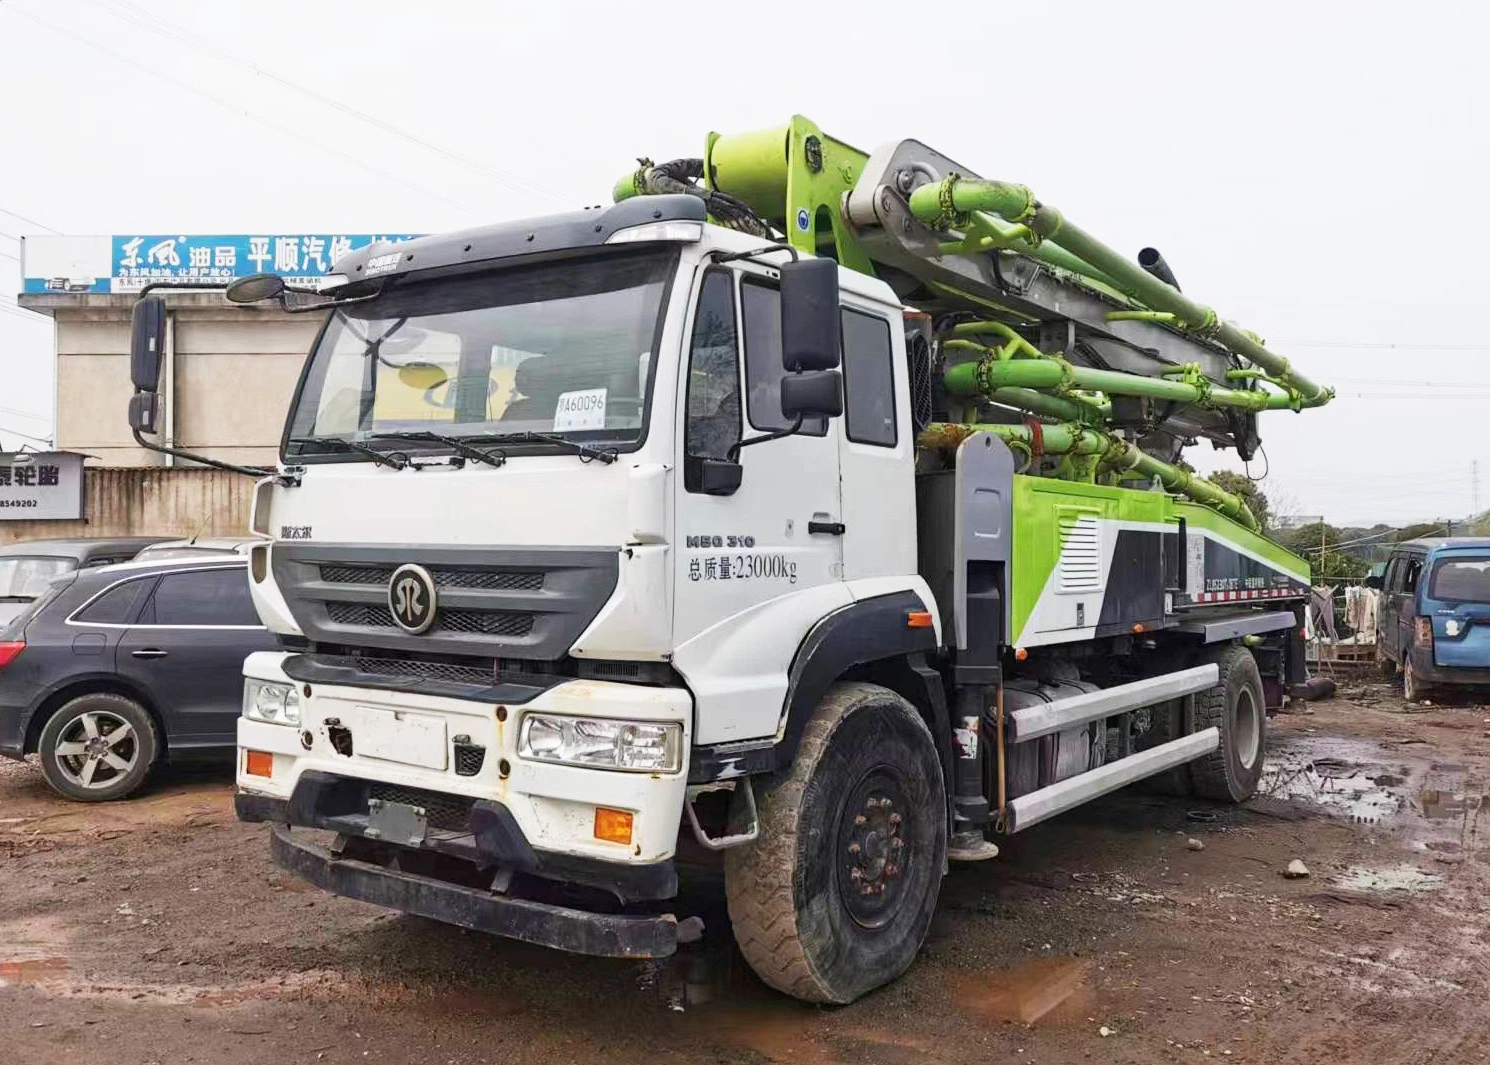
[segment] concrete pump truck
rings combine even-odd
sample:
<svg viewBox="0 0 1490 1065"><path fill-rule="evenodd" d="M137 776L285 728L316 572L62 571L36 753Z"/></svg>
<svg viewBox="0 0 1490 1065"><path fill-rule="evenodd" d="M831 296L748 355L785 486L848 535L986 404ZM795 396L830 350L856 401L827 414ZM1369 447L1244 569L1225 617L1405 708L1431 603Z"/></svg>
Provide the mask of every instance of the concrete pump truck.
<svg viewBox="0 0 1490 1065"><path fill-rule="evenodd" d="M703 158L641 165L617 184L614 205L377 246L343 257L317 293L260 274L234 283L227 298L325 315L292 401L278 464L255 489L249 578L256 607L282 647L247 658L235 798L240 819L269 823L274 861L334 893L521 940L596 955L657 959L677 949L679 852L721 861L733 935L764 982L806 1001L847 1003L903 973L925 938L949 862L993 859L999 839L1147 777L1214 801L1246 801L1260 779L1270 717L1304 678L1300 624L1308 564L1264 537L1243 500L1186 471L1180 451L1200 439L1252 455L1259 412L1316 407L1332 397L1251 334L1187 295L1153 249L1130 262L1018 185L986 179L914 139L864 154L797 116L785 128L708 137ZM152 448L166 295L146 293L135 309L131 425Z"/></svg>

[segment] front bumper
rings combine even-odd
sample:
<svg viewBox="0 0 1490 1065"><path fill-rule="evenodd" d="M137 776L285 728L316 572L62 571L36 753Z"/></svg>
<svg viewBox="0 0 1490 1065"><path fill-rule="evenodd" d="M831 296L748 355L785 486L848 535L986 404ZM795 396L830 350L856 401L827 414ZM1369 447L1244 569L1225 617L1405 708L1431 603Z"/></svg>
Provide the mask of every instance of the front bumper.
<svg viewBox="0 0 1490 1065"><path fill-rule="evenodd" d="M465 804L453 796L399 789L394 795L411 803L441 804L447 813L454 811L466 821L460 830L430 832L417 849L467 861L480 869L514 871L561 884L574 884L599 890L624 903L670 899L677 893L677 875L672 859L642 864L621 863L534 849L509 810L496 800L478 799ZM378 782L313 771L302 774L289 800L239 791L235 796L235 810L240 821L329 830L347 837L371 837L367 830L370 824L369 801L381 790Z"/></svg>
<svg viewBox="0 0 1490 1065"><path fill-rule="evenodd" d="M601 914L501 895L334 855L328 850L293 835L287 826L277 824L272 831L272 855L278 865L326 890L336 894L469 928L575 953L609 957L660 958L676 952L676 918L670 914L647 916Z"/></svg>
<svg viewBox="0 0 1490 1065"><path fill-rule="evenodd" d="M1477 668L1439 665L1434 660L1432 648L1414 646L1409 651L1413 671L1420 682L1436 685L1477 686L1490 687L1490 668Z"/></svg>

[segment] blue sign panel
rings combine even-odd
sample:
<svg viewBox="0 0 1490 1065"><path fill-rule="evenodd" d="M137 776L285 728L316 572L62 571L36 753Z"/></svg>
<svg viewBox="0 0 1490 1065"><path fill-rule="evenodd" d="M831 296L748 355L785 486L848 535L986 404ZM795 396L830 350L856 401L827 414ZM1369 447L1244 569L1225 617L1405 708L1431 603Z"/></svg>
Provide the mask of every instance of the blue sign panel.
<svg viewBox="0 0 1490 1065"><path fill-rule="evenodd" d="M93 238L31 238L34 243L87 239L89 245L80 245L64 258L49 254L51 270L25 270L24 286L26 292L132 292L152 281L221 284L255 273L273 272L294 283L312 286L331 271L336 260L350 252L383 241L397 242L411 239L415 234L357 235L320 233L316 234L216 235L114 235L108 238L110 251L108 263L100 262L103 241Z"/></svg>

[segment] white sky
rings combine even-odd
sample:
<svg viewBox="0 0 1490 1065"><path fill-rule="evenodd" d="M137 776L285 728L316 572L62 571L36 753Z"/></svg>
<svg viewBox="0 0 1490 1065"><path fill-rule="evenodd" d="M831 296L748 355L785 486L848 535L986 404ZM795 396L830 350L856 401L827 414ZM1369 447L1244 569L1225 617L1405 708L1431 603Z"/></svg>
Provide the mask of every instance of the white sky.
<svg viewBox="0 0 1490 1065"><path fill-rule="evenodd" d="M1477 329L1490 286L1488 179L1490 7L1477 0L1421 0L1411 5L1360 0L1069 0L1065 3L918 8L876 1L649 5L381 0L0 0L0 233L20 235L48 227L66 233L427 232L602 202L638 156L702 155L705 133L771 127L800 112L860 148L914 136L986 176L1019 181L1119 250L1160 247L1188 293L1256 332L1341 396L1325 409L1263 416L1262 432L1272 469L1263 487L1286 497L1290 510L1346 522L1462 516L1471 510L1471 463L1478 459L1490 507L1490 337ZM20 289L16 242L0 236L0 442L51 432L51 330L7 301ZM438 146L433 151L289 89L267 75L290 79ZM1217 464L1204 444L1187 455L1205 470Z"/></svg>

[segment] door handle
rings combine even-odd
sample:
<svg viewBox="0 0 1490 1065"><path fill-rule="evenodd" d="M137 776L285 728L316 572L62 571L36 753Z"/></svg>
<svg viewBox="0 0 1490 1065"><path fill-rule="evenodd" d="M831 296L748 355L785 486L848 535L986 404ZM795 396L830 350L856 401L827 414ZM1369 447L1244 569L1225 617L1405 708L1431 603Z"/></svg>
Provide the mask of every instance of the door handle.
<svg viewBox="0 0 1490 1065"><path fill-rule="evenodd" d="M167 657L168 652L162 649L150 648L136 650L131 652L132 657L143 659L157 659Z"/></svg>
<svg viewBox="0 0 1490 1065"><path fill-rule="evenodd" d="M846 531L846 526L840 522L811 520L808 524L808 534L824 534L838 536L844 535Z"/></svg>

